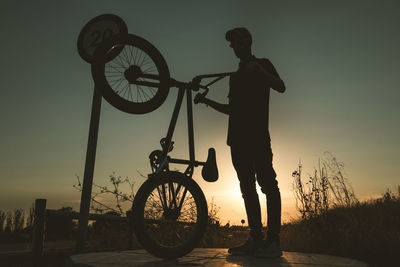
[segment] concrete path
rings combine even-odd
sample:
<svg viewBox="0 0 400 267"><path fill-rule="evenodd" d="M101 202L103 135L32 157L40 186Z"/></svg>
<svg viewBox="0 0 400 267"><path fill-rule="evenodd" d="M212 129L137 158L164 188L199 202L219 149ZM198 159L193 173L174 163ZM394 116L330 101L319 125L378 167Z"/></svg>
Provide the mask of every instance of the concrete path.
<svg viewBox="0 0 400 267"><path fill-rule="evenodd" d="M93 266L100 267L129 266L152 267L162 266L164 267L187 266L203 266L210 267L214 266L219 267L237 267L241 266L246 267L270 266L274 267L283 266L294 266L298 267L307 266L368 266L365 263L347 258L316 254L289 252L284 252L282 258L272 259L266 259L247 256L235 257L229 255L226 248L217 249L211 248L198 248L187 255L181 258L174 260L165 260L154 257L144 250L136 250L116 252L105 252L80 254L71 256L66 264L69 267L86 267Z"/></svg>

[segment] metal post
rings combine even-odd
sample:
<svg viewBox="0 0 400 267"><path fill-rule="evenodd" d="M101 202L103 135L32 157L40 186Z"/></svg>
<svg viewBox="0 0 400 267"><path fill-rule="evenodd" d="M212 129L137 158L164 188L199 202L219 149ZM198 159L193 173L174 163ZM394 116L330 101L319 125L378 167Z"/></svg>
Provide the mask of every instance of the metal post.
<svg viewBox="0 0 400 267"><path fill-rule="evenodd" d="M192 94L191 89L187 89L187 110L188 130L188 138L189 144L188 142L189 148L189 157L190 161L194 163L195 159L195 155L194 138L193 119L192 100Z"/></svg>
<svg viewBox="0 0 400 267"><path fill-rule="evenodd" d="M178 117L182 102L185 91L185 89L183 88L179 88L177 100L175 105L173 113L168 130L166 138L166 144L165 142L166 148L167 149L163 150L162 158L166 158L164 157L168 154L168 150L171 144L171 142L174 131Z"/></svg>
<svg viewBox="0 0 400 267"><path fill-rule="evenodd" d="M36 199L35 201L34 212L34 223L33 227L32 248L32 252L35 258L39 258L43 255L44 239L45 220L46 206L46 199Z"/></svg>
<svg viewBox="0 0 400 267"><path fill-rule="evenodd" d="M78 253L84 252L88 226L89 212L90 205L91 199L92 187L96 153L97 142L99 125L101 105L102 96L95 87L94 91L92 105L90 124L86 158L83 182L81 197L80 210L77 241L76 245L76 249Z"/></svg>

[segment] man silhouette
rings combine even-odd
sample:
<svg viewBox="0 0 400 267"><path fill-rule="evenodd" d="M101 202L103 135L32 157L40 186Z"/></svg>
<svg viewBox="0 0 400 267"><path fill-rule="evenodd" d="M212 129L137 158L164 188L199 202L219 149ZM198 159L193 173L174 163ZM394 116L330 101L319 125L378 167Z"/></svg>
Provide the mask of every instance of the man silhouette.
<svg viewBox="0 0 400 267"><path fill-rule="evenodd" d="M272 165L272 153L268 128L269 94L271 88L281 93L285 92L285 86L271 62L267 59L260 59L253 56L251 51L252 37L247 28L234 28L226 33L225 37L230 44L235 54L240 60L238 70L230 76L229 87L229 104L222 104L209 99L200 94L196 96L196 101L210 106L218 111L229 115L227 143L231 148L231 155L233 164L240 182L240 187L246 210L250 229L250 237L243 245L229 249L228 253L236 255L241 254L252 254L256 256L273 257L278 257L282 255L279 238L281 218L281 199L275 172ZM259 198L256 189L255 180L257 180L262 192L266 194L267 202L267 235L265 241L263 236Z"/></svg>

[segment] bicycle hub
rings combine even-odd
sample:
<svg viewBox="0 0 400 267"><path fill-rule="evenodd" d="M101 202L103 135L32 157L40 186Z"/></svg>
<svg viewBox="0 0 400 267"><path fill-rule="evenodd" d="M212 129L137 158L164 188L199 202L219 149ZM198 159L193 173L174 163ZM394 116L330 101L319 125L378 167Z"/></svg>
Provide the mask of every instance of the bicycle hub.
<svg viewBox="0 0 400 267"><path fill-rule="evenodd" d="M128 69L126 69L124 73L124 77L128 80L129 83L133 83L143 74L139 66L135 65L131 65Z"/></svg>
<svg viewBox="0 0 400 267"><path fill-rule="evenodd" d="M174 221L177 220L180 214L179 210L176 208L166 208L168 209L164 210L164 214L163 214L165 219L168 220Z"/></svg>

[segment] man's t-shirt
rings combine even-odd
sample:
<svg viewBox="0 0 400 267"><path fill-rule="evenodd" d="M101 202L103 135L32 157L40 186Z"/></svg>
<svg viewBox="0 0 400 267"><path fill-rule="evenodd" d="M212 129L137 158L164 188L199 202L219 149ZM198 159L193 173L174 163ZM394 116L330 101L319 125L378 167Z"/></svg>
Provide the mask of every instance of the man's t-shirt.
<svg viewBox="0 0 400 267"><path fill-rule="evenodd" d="M227 144L231 146L241 145L239 146L260 145L270 142L270 137L268 129L269 107L269 102L270 86L263 76L261 71L250 69L245 67L246 63L240 63L237 71L230 76L229 87L229 104L231 112L229 118ZM258 59L253 56L252 60L256 61L260 65L267 71L279 78L277 71L268 59Z"/></svg>

